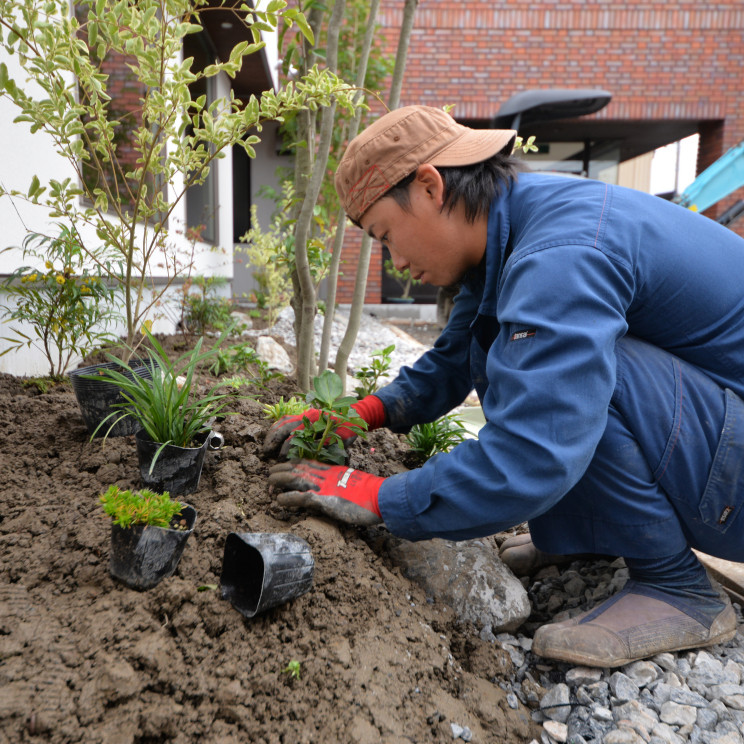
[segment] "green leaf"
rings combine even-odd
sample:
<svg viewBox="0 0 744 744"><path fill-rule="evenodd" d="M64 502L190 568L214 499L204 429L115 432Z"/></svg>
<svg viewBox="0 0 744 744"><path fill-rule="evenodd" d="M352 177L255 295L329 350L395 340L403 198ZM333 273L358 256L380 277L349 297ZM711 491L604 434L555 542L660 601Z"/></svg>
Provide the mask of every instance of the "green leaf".
<svg viewBox="0 0 744 744"><path fill-rule="evenodd" d="M330 405L343 393L343 384L339 376L330 370L325 370L321 375L314 378L313 380L315 392L323 402Z"/></svg>

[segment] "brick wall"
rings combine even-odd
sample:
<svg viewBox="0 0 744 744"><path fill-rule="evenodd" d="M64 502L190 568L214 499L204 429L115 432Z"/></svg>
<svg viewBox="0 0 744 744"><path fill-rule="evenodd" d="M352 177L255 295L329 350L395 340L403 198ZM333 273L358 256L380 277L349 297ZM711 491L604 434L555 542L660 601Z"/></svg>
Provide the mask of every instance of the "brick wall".
<svg viewBox="0 0 744 744"><path fill-rule="evenodd" d="M744 138L744 5L740 0L703 4L689 0L624 0L620 2L593 2L589 0L544 0L526 3L522 0L421 0L418 6L400 105L418 103L433 105L456 104L453 114L458 118L487 119L514 93L531 88L570 87L596 87L611 90L614 100L595 117L614 120L679 119L700 121L701 144L698 166L699 172ZM403 3L399 0L382 0L379 20L385 29L391 55L395 50ZM349 228L350 239L344 255L338 302L349 302L354 278L356 228ZM366 301L379 302L379 247L375 247ZM744 188L707 212L715 217L744 195ZM735 228L744 236L744 219Z"/></svg>

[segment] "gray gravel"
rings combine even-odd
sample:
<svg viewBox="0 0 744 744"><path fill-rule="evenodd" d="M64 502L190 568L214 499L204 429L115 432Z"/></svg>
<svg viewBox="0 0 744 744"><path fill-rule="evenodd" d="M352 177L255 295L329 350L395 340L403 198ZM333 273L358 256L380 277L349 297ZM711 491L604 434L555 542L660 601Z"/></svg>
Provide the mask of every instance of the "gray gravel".
<svg viewBox="0 0 744 744"><path fill-rule="evenodd" d="M622 558L614 561L577 561L562 569L551 567L544 569L529 583L525 580L533 609L532 615L516 635L501 633L491 640L508 651L517 670L507 685L509 705L527 707L535 721L543 723L542 744L683 744L744 744L744 634L741 627L733 641L704 649L662 654L615 669L596 669L551 662L531 654L531 636L536 628L547 622L564 620L595 606L623 586L628 576ZM546 690L540 699L534 692L536 683ZM734 604L738 619L742 623L742 607ZM491 639L487 628L482 631L482 637Z"/></svg>

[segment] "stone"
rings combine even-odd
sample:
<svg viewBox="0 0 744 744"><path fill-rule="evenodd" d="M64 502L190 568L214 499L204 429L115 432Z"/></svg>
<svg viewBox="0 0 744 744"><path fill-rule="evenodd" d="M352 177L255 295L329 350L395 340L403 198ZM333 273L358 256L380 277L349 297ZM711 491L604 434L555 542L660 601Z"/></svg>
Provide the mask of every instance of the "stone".
<svg viewBox="0 0 744 744"><path fill-rule="evenodd" d="M285 374L291 374L294 368L288 354L282 346L270 336L260 336L256 342L256 351L258 356L270 368Z"/></svg>
<svg viewBox="0 0 744 744"><path fill-rule="evenodd" d="M660 667L648 661L638 661L627 665L623 669L624 673L636 684L641 688L654 681L660 676Z"/></svg>
<svg viewBox="0 0 744 744"><path fill-rule="evenodd" d="M384 538L384 548L395 565L399 567L405 577L422 587L426 593L452 608L461 623L471 623L477 627L491 626L493 632L516 630L529 616L531 611L529 599L523 586L499 558L493 548L483 541L475 540L456 542L439 539L411 542L389 535ZM523 661L523 653L513 648Z"/></svg>
<svg viewBox="0 0 744 744"><path fill-rule="evenodd" d="M694 723L698 714L695 707L687 705L681 705L672 701L668 701L661 706L660 715L661 721L670 725L677 725L681 726Z"/></svg>
<svg viewBox="0 0 744 744"><path fill-rule="evenodd" d="M622 672L616 672L611 675L609 681L610 689L613 695L618 701L622 702L636 699L639 694L639 686L625 674Z"/></svg>
<svg viewBox="0 0 744 744"><path fill-rule="evenodd" d="M668 699L681 705L693 706L697 708L704 708L708 706L708 701L701 695L693 691L682 688L670 688L670 694Z"/></svg>
<svg viewBox="0 0 744 744"><path fill-rule="evenodd" d="M603 739L603 744L646 744L644 739L636 732L631 729L623 728L617 728L607 733Z"/></svg>
<svg viewBox="0 0 744 744"><path fill-rule="evenodd" d="M589 684L597 682L601 679L602 675L601 669L586 667L573 667L565 673L565 682L570 686L576 686Z"/></svg>
<svg viewBox="0 0 744 744"><path fill-rule="evenodd" d="M542 698L540 704L540 709L549 719L563 723L567 720L571 710L570 701L570 692L568 686L563 683L559 683L547 691Z"/></svg>
<svg viewBox="0 0 744 744"><path fill-rule="evenodd" d="M567 740L567 727L565 723L552 720L548 720L543 723L543 727L552 739L561 744L565 743Z"/></svg>
<svg viewBox="0 0 744 744"><path fill-rule="evenodd" d="M719 718L716 712L711 708L702 708L697 710L696 726L700 729L707 731L713 731L718 723Z"/></svg>

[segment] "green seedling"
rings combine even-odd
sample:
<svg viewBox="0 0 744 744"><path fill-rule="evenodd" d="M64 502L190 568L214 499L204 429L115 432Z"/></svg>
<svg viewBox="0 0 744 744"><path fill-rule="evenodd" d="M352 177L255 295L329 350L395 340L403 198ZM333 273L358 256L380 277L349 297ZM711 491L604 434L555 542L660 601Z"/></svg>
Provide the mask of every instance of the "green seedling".
<svg viewBox="0 0 744 744"><path fill-rule="evenodd" d="M182 503L172 500L168 492L158 494L147 489L133 492L129 490L123 490L113 484L100 498L105 513L112 518L114 524L127 528L136 524L141 524L166 528L170 527L173 518L181 512L184 507Z"/></svg>
<svg viewBox="0 0 744 744"><path fill-rule="evenodd" d="M301 663L297 660L294 659L289 662L285 668L281 670L283 674L285 674L291 679L299 679L301 671Z"/></svg>
<svg viewBox="0 0 744 744"><path fill-rule="evenodd" d="M305 403L301 400L295 397L291 397L285 401L282 395L278 402L273 404L265 404L262 409L265 418L271 421L277 421L287 415L298 415L303 413L306 407Z"/></svg>
<svg viewBox="0 0 744 744"><path fill-rule="evenodd" d="M422 461L426 461L438 453L447 452L466 438L467 430L464 426L463 422L451 413L433 422L414 425L405 437L412 450Z"/></svg>
<svg viewBox="0 0 744 744"><path fill-rule="evenodd" d="M288 454L289 458L308 459L335 464L344 464L347 456L343 440L337 432L337 428L351 428L360 436L364 436L363 431L367 429L367 424L350 406L358 400L352 396L343 396L343 385L340 376L326 369L321 375L313 378L313 389L305 395L307 407L317 409L320 413L318 420L313 422L303 415L302 426L292 436L290 449Z"/></svg>
<svg viewBox="0 0 744 744"><path fill-rule="evenodd" d="M360 384L354 390L360 399L379 390L379 384L380 378L386 374L391 365L391 355L395 348L395 344L392 344L383 349L372 352L371 357L374 357L369 366L363 366L354 373L354 378L358 380Z"/></svg>
<svg viewBox="0 0 744 744"><path fill-rule="evenodd" d="M220 376L224 374L231 374L247 371L252 365L256 372L251 381L254 386L264 390L270 380L282 377L281 373L271 370L266 362L260 358L254 348L244 343L232 346L218 352L215 356L215 360L209 368L209 372L214 376Z"/></svg>
<svg viewBox="0 0 744 744"><path fill-rule="evenodd" d="M197 435L209 430L213 417L229 415L224 409L234 400L227 393L217 392L221 385L216 383L204 396L197 396L197 368L213 357L226 334L220 338L212 350L201 352L203 337L198 340L193 350L182 355L174 362L170 361L165 350L145 326L144 331L150 347L148 364L152 371L152 379L137 376L129 377L122 373L129 370L126 364L111 354L107 354L109 360L115 362L121 370L113 369L102 370L101 377L119 387L124 402L114 404L115 411L104 419L91 438L103 427L108 427L104 440L115 424L125 415L130 415L138 421L152 441L162 445L153 459L150 473L163 448L169 443L181 447L189 447Z"/></svg>

